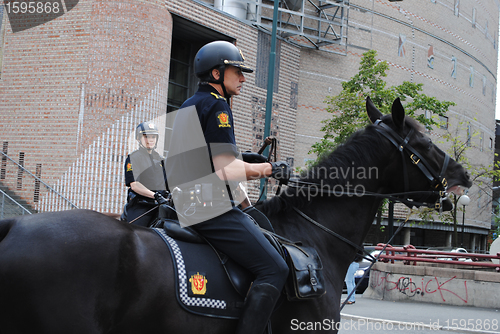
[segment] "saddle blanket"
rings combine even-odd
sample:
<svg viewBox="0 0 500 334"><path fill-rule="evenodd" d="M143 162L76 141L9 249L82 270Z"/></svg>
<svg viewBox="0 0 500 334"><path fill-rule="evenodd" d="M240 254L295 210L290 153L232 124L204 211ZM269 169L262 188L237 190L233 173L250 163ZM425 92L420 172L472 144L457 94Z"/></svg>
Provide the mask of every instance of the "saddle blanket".
<svg viewBox="0 0 500 334"><path fill-rule="evenodd" d="M179 304L186 310L194 314L220 318L233 319L239 318L244 302L244 297L239 294L233 286L226 273L221 261L213 249L207 244L190 243L174 239L167 235L162 228L152 228L166 243L170 251L173 260L176 284L176 293Z"/></svg>

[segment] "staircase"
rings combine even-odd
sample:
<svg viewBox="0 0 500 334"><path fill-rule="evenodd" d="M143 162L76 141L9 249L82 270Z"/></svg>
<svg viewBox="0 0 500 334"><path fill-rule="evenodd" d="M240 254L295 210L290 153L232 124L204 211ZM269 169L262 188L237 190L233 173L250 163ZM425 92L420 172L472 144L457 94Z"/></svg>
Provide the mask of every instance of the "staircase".
<svg viewBox="0 0 500 334"><path fill-rule="evenodd" d="M0 181L0 220L26 214L30 214L34 212L28 204L12 192L4 185Z"/></svg>

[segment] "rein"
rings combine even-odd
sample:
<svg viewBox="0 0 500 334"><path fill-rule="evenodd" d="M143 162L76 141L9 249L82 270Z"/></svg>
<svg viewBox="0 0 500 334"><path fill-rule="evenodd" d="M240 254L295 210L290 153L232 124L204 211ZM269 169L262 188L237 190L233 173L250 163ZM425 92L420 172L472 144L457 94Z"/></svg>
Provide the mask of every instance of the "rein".
<svg viewBox="0 0 500 334"><path fill-rule="evenodd" d="M332 195L336 197L341 197L345 196L352 197L359 197L366 196L384 198L394 201L398 201L410 206L425 206L431 208L440 209L441 205L439 202L434 203L420 202L401 197L405 195L429 195L436 194L440 195L440 202L445 198L441 195L441 191L435 191L431 190L427 191L419 191L383 194L365 191L361 193L351 192L342 190L341 192L320 187L320 184L291 179L289 181L288 187L299 189L305 188L308 189L314 188L317 193L323 195Z"/></svg>
<svg viewBox="0 0 500 334"><path fill-rule="evenodd" d="M307 187L309 190L312 186L322 195L326 194L338 197L345 196L358 196L356 197L367 196L378 197L401 202L409 206L424 206L441 210L442 208L442 202L446 197L447 180L443 176L449 164L450 157L445 153L443 165L439 174L430 165L409 143L414 131L412 128L404 139L392 129L379 119L374 124L374 129L392 143L398 150L401 154L403 166L404 186L404 192L400 193L395 193L383 194L364 191L361 195L355 192L337 191L323 188L317 183L307 182L299 180L291 180L289 186L293 188L300 188ZM412 192L408 191L409 187L409 183L405 153L412 163L417 166L427 179L432 190L426 191L416 191ZM422 201L418 202L414 200L403 197L409 195L427 195L427 197L434 194L439 195L439 200L432 204Z"/></svg>
<svg viewBox="0 0 500 334"><path fill-rule="evenodd" d="M130 224L134 223L134 222L148 214L159 207L160 206L159 204L155 206L151 209L137 217L128 223Z"/></svg>
<svg viewBox="0 0 500 334"><path fill-rule="evenodd" d="M447 181L443 176L448 166L450 157L446 154L440 173L438 174L429 164L409 143L414 132L413 128L404 139L392 129L380 120L377 120L374 124L376 131L387 139L396 147L401 154L403 166L404 184L404 193L381 194L370 192L363 192L362 196L369 196L385 198L395 201L399 201L409 206L423 206L432 207L442 210L442 202L446 196ZM342 304L340 310L341 311L352 294L355 293L357 287L365 277L387 246L406 224L407 220L401 224L377 256L376 259L361 246L354 243L346 238L322 225L294 206L293 210L304 219L327 233L337 238L351 246L366 257L372 262L361 279L353 290ZM405 155L409 156L411 162L418 167L428 180L432 190L426 191L416 191L412 192L408 191L409 185ZM316 183L306 182L299 180L290 180L288 186L297 189L315 187L321 195L327 194L337 196L359 196L358 194L349 192L326 189ZM419 194L426 194L429 196L433 194L439 194L439 200L433 205L423 202L419 202L401 196L416 195ZM282 190L278 189L277 194Z"/></svg>
<svg viewBox="0 0 500 334"><path fill-rule="evenodd" d="M308 216L300 210L294 207L292 209L307 221L329 234L339 239L352 246L363 254L363 257L371 262L367 270L365 270L364 274L355 287L347 297L341 306L340 310L341 312L352 294L356 293L357 288L365 278L367 274L371 269L373 265L377 262L380 257L380 255L384 252L386 247L391 243L393 239L401 230L404 226L408 220L408 218L400 225L396 231L390 238L383 248L376 257L373 256L362 247L354 243L348 239L333 231L324 226Z"/></svg>

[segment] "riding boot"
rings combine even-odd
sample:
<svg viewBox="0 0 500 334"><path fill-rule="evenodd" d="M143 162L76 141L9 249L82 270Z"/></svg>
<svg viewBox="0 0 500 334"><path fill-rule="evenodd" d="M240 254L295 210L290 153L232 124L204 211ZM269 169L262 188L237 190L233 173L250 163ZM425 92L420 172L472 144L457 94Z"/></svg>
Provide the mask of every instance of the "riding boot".
<svg viewBox="0 0 500 334"><path fill-rule="evenodd" d="M240 317L237 329L236 334L262 334L265 330L275 305L278 300L280 295L280 291L272 285L267 283L263 283L261 284L252 286L246 298L242 316Z"/></svg>

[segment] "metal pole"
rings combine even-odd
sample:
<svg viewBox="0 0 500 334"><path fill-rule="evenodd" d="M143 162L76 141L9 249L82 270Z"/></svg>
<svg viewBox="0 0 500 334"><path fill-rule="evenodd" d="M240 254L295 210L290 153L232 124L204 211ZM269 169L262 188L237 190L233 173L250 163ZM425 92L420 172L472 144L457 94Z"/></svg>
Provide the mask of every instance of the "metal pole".
<svg viewBox="0 0 500 334"><path fill-rule="evenodd" d="M389 201L389 205L388 210L389 208L388 215L388 235L391 236L394 234L394 203L393 201Z"/></svg>
<svg viewBox="0 0 500 334"><path fill-rule="evenodd" d="M270 130L272 114L273 99L275 66L276 54L277 28L279 5L280 0L274 0L273 19L272 27L271 44L271 49L269 58L268 77L267 89L266 106L266 113L265 120L264 135L263 139L267 138L270 134ZM261 179L260 187L263 194L263 199L267 198L267 190L265 187L266 183L265 179ZM269 148L266 148L263 155L267 156Z"/></svg>
<svg viewBox="0 0 500 334"><path fill-rule="evenodd" d="M463 213L462 230L461 243L461 247L463 247L464 243L464 229L465 213L465 204L463 207Z"/></svg>

